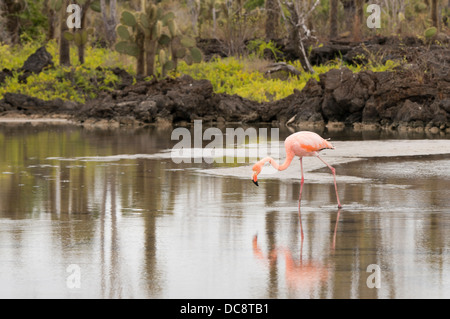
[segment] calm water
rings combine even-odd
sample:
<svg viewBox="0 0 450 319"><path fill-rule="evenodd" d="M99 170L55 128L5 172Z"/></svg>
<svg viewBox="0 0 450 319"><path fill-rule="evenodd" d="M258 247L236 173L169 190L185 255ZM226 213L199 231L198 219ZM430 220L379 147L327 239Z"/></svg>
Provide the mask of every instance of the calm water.
<svg viewBox="0 0 450 319"><path fill-rule="evenodd" d="M176 143L170 140L171 130L151 128L136 130L101 130L59 125L24 125L0 124L0 298L450 298L450 137L385 133L320 132L345 148L364 141L371 148L379 140L385 141L383 148L399 149L397 143L410 143L413 152L429 141L439 140L439 155L393 156L378 156L374 150L365 158L336 165L339 193L344 207L338 212L332 182L327 167L306 174L301 213L304 240L301 239L297 201L300 184L292 170L290 178L264 178L257 189L250 181L251 169L240 164L176 164L164 153ZM367 281L373 282L369 265L376 265L380 288L369 288ZM282 130L279 137L282 141L291 132Z"/></svg>

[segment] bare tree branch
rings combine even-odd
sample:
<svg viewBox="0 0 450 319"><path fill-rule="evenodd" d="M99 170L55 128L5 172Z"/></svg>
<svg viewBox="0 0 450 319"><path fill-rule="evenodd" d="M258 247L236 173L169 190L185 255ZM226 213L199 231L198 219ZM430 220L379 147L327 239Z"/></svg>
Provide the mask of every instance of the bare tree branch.
<svg viewBox="0 0 450 319"><path fill-rule="evenodd" d="M111 47L115 42L116 40L116 34L115 29L117 25L117 10L116 8L117 4L116 5L117 0L110 0L109 16L108 18L105 0L100 0L100 5L102 14L102 18L105 29L106 40L107 40Z"/></svg>
<svg viewBox="0 0 450 319"><path fill-rule="evenodd" d="M282 13L283 18L290 23L291 27L290 34L291 32L291 39L296 43L298 52L302 58L300 60L305 71L312 73L316 73L313 68L309 61L303 42L308 39L313 38L312 31L308 28L307 23L309 17L320 2L320 0L316 0L311 6L309 1L300 0L296 0L291 2L285 1L283 3L290 12L291 14L288 20L286 16ZM282 7L281 0L277 0L281 9Z"/></svg>

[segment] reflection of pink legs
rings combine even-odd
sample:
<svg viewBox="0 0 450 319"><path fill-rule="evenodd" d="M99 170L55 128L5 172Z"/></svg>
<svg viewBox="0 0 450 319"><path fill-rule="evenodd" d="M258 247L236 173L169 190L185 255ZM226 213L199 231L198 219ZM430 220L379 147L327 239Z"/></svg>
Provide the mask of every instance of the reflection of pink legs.
<svg viewBox="0 0 450 319"><path fill-rule="evenodd" d="M332 172L334 180L334 183L336 194L338 204L338 208L342 208L342 206L339 199L337 188L336 178L335 169L322 159L316 151L316 154L317 158L321 160L324 164L328 166Z"/></svg>
<svg viewBox="0 0 450 319"><path fill-rule="evenodd" d="M336 221L333 237L332 247L332 251L334 251L335 250L336 238L337 229L339 220L340 214L341 209L338 209L336 220Z"/></svg>
<svg viewBox="0 0 450 319"><path fill-rule="evenodd" d="M301 213L300 205L301 206L302 191L304 182L304 175L303 171L302 158L300 157L301 175L301 183L299 196L298 207L298 211L300 226L302 242L304 237L302 226Z"/></svg>
<svg viewBox="0 0 450 319"><path fill-rule="evenodd" d="M301 234L300 252L300 262L302 261L303 251L304 234L303 232L302 225L301 213L300 206L299 207L299 219Z"/></svg>

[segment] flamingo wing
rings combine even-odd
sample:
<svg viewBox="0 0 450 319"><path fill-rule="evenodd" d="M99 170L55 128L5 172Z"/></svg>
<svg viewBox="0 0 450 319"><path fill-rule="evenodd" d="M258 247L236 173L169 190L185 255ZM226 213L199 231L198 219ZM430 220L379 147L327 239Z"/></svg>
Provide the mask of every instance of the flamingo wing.
<svg viewBox="0 0 450 319"><path fill-rule="evenodd" d="M296 155L300 157L305 156L311 156L315 155L315 152L318 152L324 149L334 148L331 143L327 141L314 132L302 131L293 134L286 139L285 145L287 150L293 151Z"/></svg>

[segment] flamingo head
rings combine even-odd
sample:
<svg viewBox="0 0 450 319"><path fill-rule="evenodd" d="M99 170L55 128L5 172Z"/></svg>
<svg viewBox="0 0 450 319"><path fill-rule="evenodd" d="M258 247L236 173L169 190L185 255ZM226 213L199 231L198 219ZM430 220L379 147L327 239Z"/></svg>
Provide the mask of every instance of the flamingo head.
<svg viewBox="0 0 450 319"><path fill-rule="evenodd" d="M327 139L326 142L327 148L329 149L333 149L334 151L335 147L328 141L331 139Z"/></svg>
<svg viewBox="0 0 450 319"><path fill-rule="evenodd" d="M257 186L259 186L257 179L258 174L261 172L262 167L263 166L258 163L257 163L253 166L252 170L253 170L252 182Z"/></svg>

